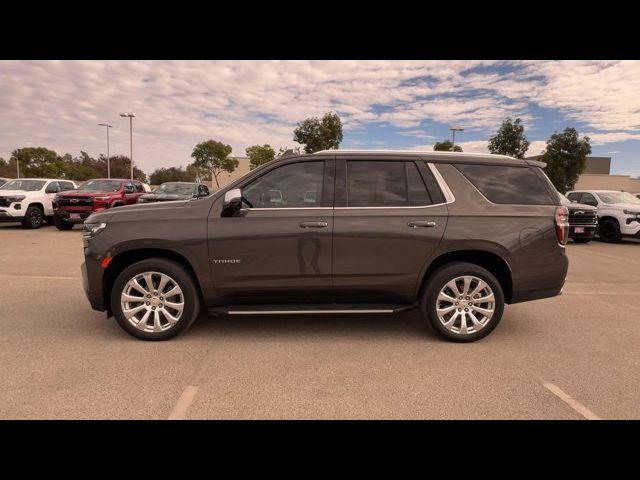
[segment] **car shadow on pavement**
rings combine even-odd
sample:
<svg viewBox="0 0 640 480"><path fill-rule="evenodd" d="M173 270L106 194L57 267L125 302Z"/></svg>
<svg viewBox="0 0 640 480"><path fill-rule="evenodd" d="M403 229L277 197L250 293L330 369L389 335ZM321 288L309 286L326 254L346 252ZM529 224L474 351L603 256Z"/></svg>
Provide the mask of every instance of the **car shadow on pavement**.
<svg viewBox="0 0 640 480"><path fill-rule="evenodd" d="M202 337L223 335L227 337L255 337L275 339L279 338L304 337L315 338L322 337L331 338L342 337L346 339L388 337L439 341L419 312L414 311L380 315L300 315L210 316L206 313L199 316L193 325L183 336L188 337Z"/></svg>

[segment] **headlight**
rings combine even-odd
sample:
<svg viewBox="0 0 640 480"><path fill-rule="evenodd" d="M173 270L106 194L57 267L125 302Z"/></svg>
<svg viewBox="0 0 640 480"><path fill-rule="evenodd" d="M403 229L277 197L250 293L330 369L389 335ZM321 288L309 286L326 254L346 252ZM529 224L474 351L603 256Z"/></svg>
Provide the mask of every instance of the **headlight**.
<svg viewBox="0 0 640 480"><path fill-rule="evenodd" d="M110 197L94 197L94 200L100 201L104 202L109 201Z"/></svg>
<svg viewBox="0 0 640 480"><path fill-rule="evenodd" d="M88 241L93 238L105 229L107 225L106 223L84 223L83 228L83 232L82 234L84 247L88 247Z"/></svg>
<svg viewBox="0 0 640 480"><path fill-rule="evenodd" d="M25 199L27 197L23 195L19 195L21 196L15 196L5 197L8 202L10 203L19 202Z"/></svg>
<svg viewBox="0 0 640 480"><path fill-rule="evenodd" d="M636 216L636 217L640 216L640 212L637 212L628 210L624 210L623 213L627 215Z"/></svg>
<svg viewBox="0 0 640 480"><path fill-rule="evenodd" d="M145 203L146 201L146 200L140 197L139 197L137 201L137 203Z"/></svg>

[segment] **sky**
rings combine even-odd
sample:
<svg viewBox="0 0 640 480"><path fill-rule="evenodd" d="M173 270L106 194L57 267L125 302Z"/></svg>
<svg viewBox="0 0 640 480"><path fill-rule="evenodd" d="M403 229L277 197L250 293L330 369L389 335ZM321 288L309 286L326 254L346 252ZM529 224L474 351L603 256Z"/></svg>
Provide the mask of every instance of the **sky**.
<svg viewBox="0 0 640 480"><path fill-rule="evenodd" d="M527 156L541 153L550 135L569 126L591 138L592 155L612 156L612 173L640 176L640 61L374 61L364 60L342 61L132 61L0 61L0 156L8 160L14 148L40 146L77 156L82 149L94 157L106 152L106 131L99 123L110 123L110 153L129 155L129 119L119 117L119 112L133 112L134 163L148 174L158 167L187 166L194 145L209 138L232 145L234 156L245 156L245 147L268 143L276 149L297 147L292 135L298 121L334 110L342 118L344 137L341 149L432 149L435 142L451 138L450 126L465 128L456 134L456 142L467 152L487 152L487 140L496 132L505 116L522 118L530 145Z"/></svg>

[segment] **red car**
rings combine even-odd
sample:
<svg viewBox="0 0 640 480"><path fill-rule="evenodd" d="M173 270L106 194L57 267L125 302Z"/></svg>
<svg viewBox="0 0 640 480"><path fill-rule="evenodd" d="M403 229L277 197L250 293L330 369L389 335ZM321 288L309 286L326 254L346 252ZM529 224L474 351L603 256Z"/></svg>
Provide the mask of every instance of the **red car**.
<svg viewBox="0 0 640 480"><path fill-rule="evenodd" d="M128 205L137 203L138 198L146 193L142 183L136 180L118 179L95 179L87 182L76 190L57 194L53 201L54 217L54 224L60 230L71 230L76 223L82 223L91 214L105 209Z"/></svg>

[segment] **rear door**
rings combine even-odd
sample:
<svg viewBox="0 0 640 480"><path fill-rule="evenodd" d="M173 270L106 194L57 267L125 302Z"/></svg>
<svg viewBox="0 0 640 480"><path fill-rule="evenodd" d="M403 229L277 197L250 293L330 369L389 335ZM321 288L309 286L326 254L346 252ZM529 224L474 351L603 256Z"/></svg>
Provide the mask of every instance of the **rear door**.
<svg viewBox="0 0 640 480"><path fill-rule="evenodd" d="M401 157L397 158L382 157L378 159L345 156L336 158L336 204L334 217L333 264L333 281L336 297L339 301L352 302L407 302L413 300L425 265L439 244L445 230L447 221L447 207L443 194L440 190L430 168L418 158Z"/></svg>

